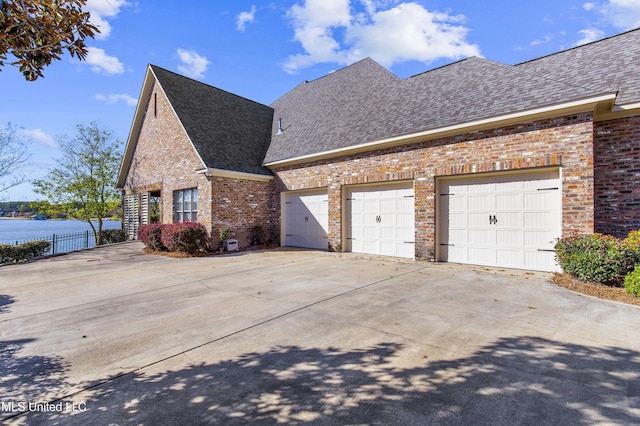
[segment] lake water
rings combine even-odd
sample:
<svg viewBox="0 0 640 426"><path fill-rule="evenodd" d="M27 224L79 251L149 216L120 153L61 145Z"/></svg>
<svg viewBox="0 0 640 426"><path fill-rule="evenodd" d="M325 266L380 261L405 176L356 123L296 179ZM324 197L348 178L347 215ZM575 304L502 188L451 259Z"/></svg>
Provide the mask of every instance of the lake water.
<svg viewBox="0 0 640 426"><path fill-rule="evenodd" d="M0 219L0 243L11 244L18 242L30 241L38 239L50 239L54 234L58 235L91 231L91 228L87 222L75 220L31 220L9 219ZM121 221L103 221L103 229L121 229ZM98 222L94 222L96 227Z"/></svg>

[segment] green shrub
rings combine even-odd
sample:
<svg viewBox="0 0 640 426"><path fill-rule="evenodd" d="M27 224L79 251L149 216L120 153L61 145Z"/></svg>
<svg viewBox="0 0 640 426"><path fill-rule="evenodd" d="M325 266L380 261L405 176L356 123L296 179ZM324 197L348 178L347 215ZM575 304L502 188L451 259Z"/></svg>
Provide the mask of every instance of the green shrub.
<svg viewBox="0 0 640 426"><path fill-rule="evenodd" d="M228 228L221 228L219 231L219 238L221 242L222 242L227 239L230 233L230 229Z"/></svg>
<svg viewBox="0 0 640 426"><path fill-rule="evenodd" d="M156 251L163 251L167 250L161 240L161 236L163 225L159 223L151 223L153 224L143 225L138 228L138 239L144 243L149 249Z"/></svg>
<svg viewBox="0 0 640 426"><path fill-rule="evenodd" d="M186 223L179 223L162 226L161 243L170 251L191 254L208 250L209 246L209 237L206 229L202 224L194 222L188 222Z"/></svg>
<svg viewBox="0 0 640 426"><path fill-rule="evenodd" d="M621 286L625 277L634 267L637 260L637 253L625 242L612 236L599 234L590 234L588 235L578 235L559 239L555 247L557 261L565 272L585 282L594 282L608 285Z"/></svg>
<svg viewBox="0 0 640 426"><path fill-rule="evenodd" d="M47 241L32 241L34 242L29 242L18 245L12 245L0 244L0 263L7 263L24 262L37 257L43 256L47 254L51 243Z"/></svg>
<svg viewBox="0 0 640 426"><path fill-rule="evenodd" d="M626 292L636 297L640 297L640 264L634 268L634 270L627 275L624 280L624 285Z"/></svg>
<svg viewBox="0 0 640 426"><path fill-rule="evenodd" d="M638 253L640 253L640 230L635 230L637 231L631 231L624 240L625 243L633 250Z"/></svg>
<svg viewBox="0 0 640 426"><path fill-rule="evenodd" d="M127 236L124 230L120 229L110 229L101 231L102 241L102 245L108 244L112 244L127 241Z"/></svg>
<svg viewBox="0 0 640 426"><path fill-rule="evenodd" d="M266 232L265 228L259 225L255 226L256 227L251 228L252 238L252 245L260 245L265 244L266 240Z"/></svg>

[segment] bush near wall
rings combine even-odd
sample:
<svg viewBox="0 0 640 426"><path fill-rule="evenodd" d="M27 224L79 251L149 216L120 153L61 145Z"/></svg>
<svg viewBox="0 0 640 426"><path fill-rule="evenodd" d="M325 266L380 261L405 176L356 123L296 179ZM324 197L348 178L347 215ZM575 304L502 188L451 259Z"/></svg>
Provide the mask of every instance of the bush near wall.
<svg viewBox="0 0 640 426"><path fill-rule="evenodd" d="M123 242L127 240L127 236L124 230L120 229L110 229L101 231L102 241L101 239L103 245L116 243Z"/></svg>
<svg viewBox="0 0 640 426"><path fill-rule="evenodd" d="M613 286L622 286L625 278L640 261L640 234L631 236L624 240L608 235L597 234L577 235L559 239L555 247L557 261L565 272L578 279L585 282L593 282Z"/></svg>
<svg viewBox="0 0 640 426"><path fill-rule="evenodd" d="M138 229L138 239L144 243L149 249L156 251L165 251L166 247L162 244L161 237L162 229L163 225L159 223L154 223L146 225L141 225Z"/></svg>
<svg viewBox="0 0 640 426"><path fill-rule="evenodd" d="M192 254L208 250L209 246L209 235L204 225L196 222L188 222L186 223L179 223L166 225L162 226L161 239L162 244L170 251Z"/></svg>
<svg viewBox="0 0 640 426"><path fill-rule="evenodd" d="M207 231L203 224L195 222L187 222L189 223L161 224L157 223L139 226L138 237L149 249L156 251L166 251L193 254L208 250L210 245L210 239Z"/></svg>
<svg viewBox="0 0 640 426"><path fill-rule="evenodd" d="M9 263L24 262L37 257L43 256L48 253L51 243L47 241L35 241L33 242L29 242L18 245L12 245L0 244L0 263Z"/></svg>

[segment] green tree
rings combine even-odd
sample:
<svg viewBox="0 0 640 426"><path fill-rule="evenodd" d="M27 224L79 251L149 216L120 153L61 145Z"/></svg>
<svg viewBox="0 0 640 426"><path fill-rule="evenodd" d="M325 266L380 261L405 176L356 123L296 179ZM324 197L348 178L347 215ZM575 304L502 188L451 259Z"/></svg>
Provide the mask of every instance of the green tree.
<svg viewBox="0 0 640 426"><path fill-rule="evenodd" d="M33 182L35 191L45 196L60 207L66 207L68 216L88 222L94 233L98 245L102 244L102 234L103 218L108 217L112 211L120 202L120 197L115 185L116 177L121 159L121 142L113 139L112 132L102 129L95 121L87 125L77 124L77 133L74 137L64 136L59 140L63 156L57 160L57 167L51 170L45 178ZM91 219L96 219L98 225L97 229Z"/></svg>
<svg viewBox="0 0 640 426"><path fill-rule="evenodd" d="M47 200L41 200L37 201L32 201L29 203L30 209L38 214L44 215L48 218L65 219L67 216L66 212L71 209L67 206L60 206L56 204L52 204Z"/></svg>
<svg viewBox="0 0 640 426"><path fill-rule="evenodd" d="M28 153L25 145L22 141L18 140L18 135L19 129L10 123L5 126L0 128L0 193L12 187L23 183L26 179L24 175L18 173L19 169L27 164L30 157Z"/></svg>
<svg viewBox="0 0 640 426"><path fill-rule="evenodd" d="M43 76L43 69L54 60L59 60L64 50L81 59L85 59L88 52L85 43L86 38L93 38L96 33L100 32L97 27L89 23L90 14L82 10L87 0L0 0L0 71L9 53L17 59L10 64L18 67L26 80L31 81Z"/></svg>

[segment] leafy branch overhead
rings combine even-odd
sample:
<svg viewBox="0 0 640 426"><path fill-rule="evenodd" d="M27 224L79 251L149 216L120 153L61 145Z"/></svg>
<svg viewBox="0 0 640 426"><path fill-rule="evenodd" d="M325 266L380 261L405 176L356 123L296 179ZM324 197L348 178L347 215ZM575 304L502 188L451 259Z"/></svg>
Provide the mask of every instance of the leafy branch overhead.
<svg viewBox="0 0 640 426"><path fill-rule="evenodd" d="M85 39L94 37L100 30L89 22L90 14L82 9L87 0L0 0L0 70L3 68L9 54L16 58L10 64L18 67L27 81L34 81L39 77L43 77L43 69L54 60L59 60L65 50L81 59L85 59L88 52L85 43Z"/></svg>

